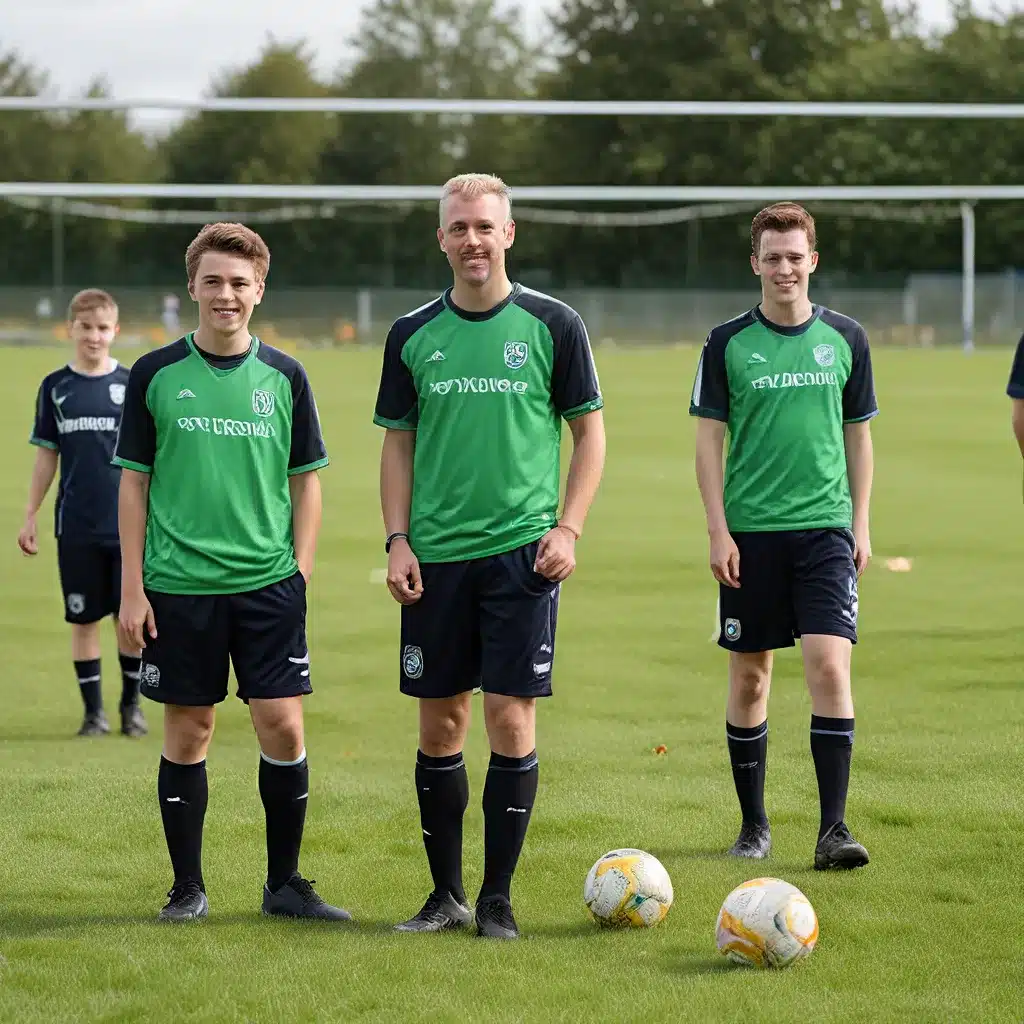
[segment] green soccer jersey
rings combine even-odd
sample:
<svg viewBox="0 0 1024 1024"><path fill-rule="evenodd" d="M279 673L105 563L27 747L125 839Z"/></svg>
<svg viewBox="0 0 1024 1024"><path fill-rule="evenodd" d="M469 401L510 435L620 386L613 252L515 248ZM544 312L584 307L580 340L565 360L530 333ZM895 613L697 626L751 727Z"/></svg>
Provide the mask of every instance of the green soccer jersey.
<svg viewBox="0 0 1024 1024"><path fill-rule="evenodd" d="M140 357L131 368L114 460L119 467L151 474L144 563L144 586L170 594L227 594L255 590L288 577L296 571L288 477L327 466L328 460L309 381L300 362L254 338L247 356L221 359L199 351L191 335Z"/></svg>
<svg viewBox="0 0 1024 1024"><path fill-rule="evenodd" d="M438 299L396 321L387 337L374 421L385 428L416 431L409 541L420 562L460 561L502 553L538 539L556 524L560 484L561 418L569 420L602 407L603 402L585 325L574 309L550 297L515 284L507 299L491 310L475 314L455 307L449 289Z"/></svg>
<svg viewBox="0 0 1024 1024"><path fill-rule="evenodd" d="M845 457L844 424L866 420L878 414L866 331L855 321L823 307L814 306L811 318L800 326L786 327L770 323L757 308L712 330L700 356L689 413L727 422L729 439L724 495L726 521L731 532L847 528L852 525L852 507Z"/></svg>

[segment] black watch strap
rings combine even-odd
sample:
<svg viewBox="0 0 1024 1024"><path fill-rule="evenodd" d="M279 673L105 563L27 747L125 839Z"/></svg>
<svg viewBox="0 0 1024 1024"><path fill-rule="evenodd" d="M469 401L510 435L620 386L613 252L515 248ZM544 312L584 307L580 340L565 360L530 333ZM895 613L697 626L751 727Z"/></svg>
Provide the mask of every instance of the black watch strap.
<svg viewBox="0 0 1024 1024"><path fill-rule="evenodd" d="M408 540L408 534L404 532L396 532L389 535L386 540L385 547L385 552L390 554L390 548L394 540L401 538Z"/></svg>

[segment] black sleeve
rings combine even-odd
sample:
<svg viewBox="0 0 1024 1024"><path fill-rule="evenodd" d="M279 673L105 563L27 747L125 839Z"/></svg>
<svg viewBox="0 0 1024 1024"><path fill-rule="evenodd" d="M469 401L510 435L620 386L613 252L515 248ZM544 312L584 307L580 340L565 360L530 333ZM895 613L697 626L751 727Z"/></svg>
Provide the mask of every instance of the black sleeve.
<svg viewBox="0 0 1024 1024"><path fill-rule="evenodd" d="M689 410L690 415L728 422L730 409L730 397L726 358L726 351L730 335L719 334L717 329L709 333L701 353L696 371Z"/></svg>
<svg viewBox="0 0 1024 1024"><path fill-rule="evenodd" d="M1007 388L1008 396L1015 399L1024 399L1024 335L1022 335L1017 347Z"/></svg>
<svg viewBox="0 0 1024 1024"><path fill-rule="evenodd" d="M137 362L131 368L128 379L113 463L124 468L147 473L152 471L156 448L156 425L147 404L148 387L153 375Z"/></svg>
<svg viewBox="0 0 1024 1024"><path fill-rule="evenodd" d="M568 421L603 407L603 399L587 331L581 317L573 311L571 316L562 319L553 334L554 350L551 390L553 404L557 412Z"/></svg>
<svg viewBox="0 0 1024 1024"><path fill-rule="evenodd" d="M60 436L56 422L49 383L49 377L42 382L37 395L35 417L30 442L38 446L58 450L60 446Z"/></svg>
<svg viewBox="0 0 1024 1024"><path fill-rule="evenodd" d="M402 358L402 350L410 334L401 327L402 321L396 321L389 332L385 344L382 368L374 416L374 421L377 425L392 429L415 430L418 422L418 396L412 373Z"/></svg>
<svg viewBox="0 0 1024 1024"><path fill-rule="evenodd" d="M852 357L851 371L844 387L842 400L844 423L860 422L871 418L878 413L869 345L866 333L859 325L848 340L851 347Z"/></svg>
<svg viewBox="0 0 1024 1024"><path fill-rule="evenodd" d="M291 443L288 474L293 476L327 466L329 461L323 438L314 396L307 374L301 365L297 363L291 378L292 396L292 410Z"/></svg>

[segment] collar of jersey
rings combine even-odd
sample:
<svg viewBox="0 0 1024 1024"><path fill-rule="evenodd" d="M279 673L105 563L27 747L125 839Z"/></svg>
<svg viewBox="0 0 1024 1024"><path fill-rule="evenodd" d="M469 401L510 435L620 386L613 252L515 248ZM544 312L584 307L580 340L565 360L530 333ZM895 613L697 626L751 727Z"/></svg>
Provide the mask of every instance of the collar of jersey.
<svg viewBox="0 0 1024 1024"><path fill-rule="evenodd" d="M203 357L194 341L194 332L190 332L184 337L191 352L206 368L214 377L221 377L225 372L229 373L242 367L250 358L254 357L261 343L257 336L251 334L251 345L246 357L240 364L229 368L216 367Z"/></svg>
<svg viewBox="0 0 1024 1024"><path fill-rule="evenodd" d="M754 317L765 327L776 334L793 337L804 334L821 315L822 307L813 304L811 317L799 325L779 325L766 318L761 311L760 306L756 306L753 310Z"/></svg>
<svg viewBox="0 0 1024 1024"><path fill-rule="evenodd" d="M445 306L456 315L464 320L474 322L486 321L494 317L504 310L522 292L519 283L513 283L511 291L508 296L495 306L485 311L475 312L465 310L457 306L451 298L452 288L446 289L442 296Z"/></svg>
<svg viewBox="0 0 1024 1024"><path fill-rule="evenodd" d="M66 368L77 377L86 380L101 380L115 373L119 366L119 361L112 358L112 368L105 374L96 375L84 374L76 370L70 361L66 364Z"/></svg>

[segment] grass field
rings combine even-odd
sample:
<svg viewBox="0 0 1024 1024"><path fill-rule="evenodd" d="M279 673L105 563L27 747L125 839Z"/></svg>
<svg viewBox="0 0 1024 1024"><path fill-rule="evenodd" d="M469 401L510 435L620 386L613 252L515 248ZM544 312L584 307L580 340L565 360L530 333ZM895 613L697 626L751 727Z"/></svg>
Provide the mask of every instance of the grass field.
<svg viewBox="0 0 1024 1024"><path fill-rule="evenodd" d="M513 892L524 942L488 945L468 935L395 936L389 926L414 912L429 888L412 784L416 708L397 693L397 608L370 573L384 565L376 490L380 433L370 422L379 354L313 352L306 357L334 464L323 474L326 514L309 615L315 695L306 702L312 783L302 867L326 897L352 909L359 921L341 930L262 920L258 913L264 867L263 818L256 787L257 749L243 706L232 697L222 708L210 757L205 866L212 916L204 925L174 929L154 923L170 881L154 788L160 728L143 740L73 738L80 716L50 538L31 562L15 546L32 454L27 439L37 381L62 358L52 350L5 350L0 389L0 707L0 1021L30 1022L571 1022L1019 1022L1021 983L1022 689L1021 470L1004 395L1010 352L877 351L875 562L861 584L862 643L855 652L856 744L848 819L873 856L869 868L845 876L811 871L818 805L807 733L809 710L795 651L778 658L770 721L768 796L776 852L763 871L724 858L738 824L724 738L724 654L710 642L714 597L691 453L693 427L685 412L697 352L685 349L599 352L609 435L608 471L562 603L554 698L540 708L540 795ZM822 936L813 957L788 972L764 974L731 967L714 951L714 922L722 898L745 878L768 872L802 887L818 911ZM601 933L586 918L580 891L587 869L602 852L619 846L642 846L663 860L675 884L675 904L665 924L645 933ZM467 751L472 793L467 823L466 889L473 895L482 869L481 794L487 751L478 715ZM106 637L107 708L117 705L114 647ZM886 572L881 557L912 557L911 573Z"/></svg>

